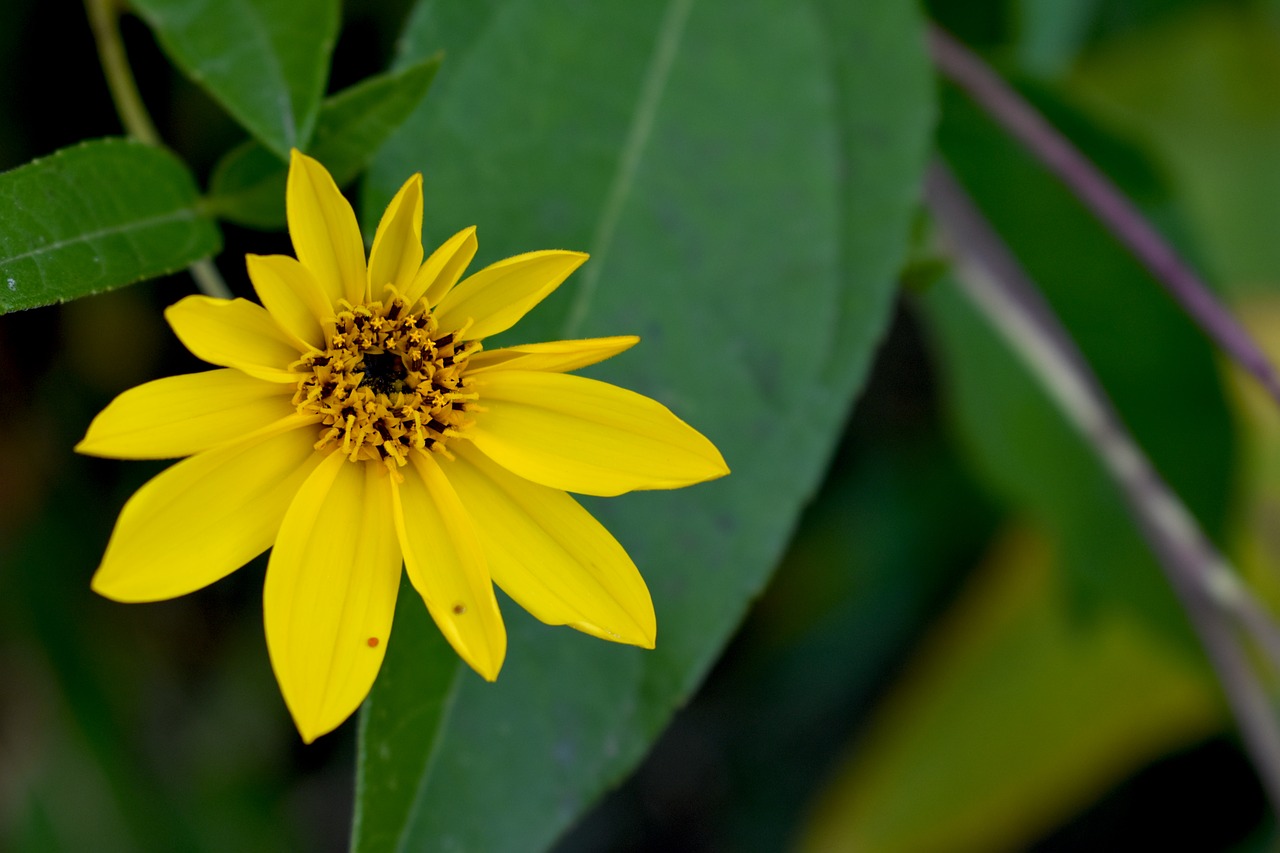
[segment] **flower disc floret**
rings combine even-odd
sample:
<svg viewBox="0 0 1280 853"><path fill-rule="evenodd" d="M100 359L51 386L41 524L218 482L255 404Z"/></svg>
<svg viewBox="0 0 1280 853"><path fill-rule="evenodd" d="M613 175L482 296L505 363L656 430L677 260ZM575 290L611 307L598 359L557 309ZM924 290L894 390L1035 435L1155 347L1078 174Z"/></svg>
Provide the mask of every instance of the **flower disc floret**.
<svg viewBox="0 0 1280 853"><path fill-rule="evenodd" d="M339 450L351 461L380 460L393 470L406 465L413 449L445 452L445 440L460 433L470 421L467 414L477 398L466 375L467 361L482 346L477 341L459 341L458 329L442 333L424 298L410 306L390 284L384 300L353 305L341 299L324 350L307 353L289 368L300 375L292 403L303 416L319 416L322 429L314 448L319 451Z"/></svg>

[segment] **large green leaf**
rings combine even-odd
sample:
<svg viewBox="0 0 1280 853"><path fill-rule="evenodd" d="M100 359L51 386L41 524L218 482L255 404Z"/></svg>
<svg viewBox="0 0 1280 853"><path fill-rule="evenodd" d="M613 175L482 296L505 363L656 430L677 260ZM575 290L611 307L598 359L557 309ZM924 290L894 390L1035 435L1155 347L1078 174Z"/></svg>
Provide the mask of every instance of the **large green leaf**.
<svg viewBox="0 0 1280 853"><path fill-rule="evenodd" d="M967 100L947 89L939 138L943 153L1037 284L1082 350L1140 445L1212 536L1220 536L1226 517L1234 458L1232 430L1210 346L1149 275L1060 184L983 117ZM935 288L922 303L936 333L934 341L956 420L982 474L1001 495L1041 517L1060 541L1067 574L1082 601L1118 603L1140 611L1191 646L1190 632L1180 606L1133 523L1121 497L1094 455L1003 341L949 283ZM1047 100L1056 118L1105 168L1151 208L1169 220L1166 196L1139 152L1092 129L1085 118Z"/></svg>
<svg viewBox="0 0 1280 853"><path fill-rule="evenodd" d="M0 175L0 313L46 305L84 296L171 272L219 251L221 238L210 220L198 208L198 193L187 168L167 151L129 140L108 139L82 143Z"/></svg>
<svg viewBox="0 0 1280 853"><path fill-rule="evenodd" d="M336 39L339 20L338 0L132 0L130 5L148 22L168 56L192 79L207 90L247 130L282 157L293 147L305 148L311 136L327 78L330 55Z"/></svg>
<svg viewBox="0 0 1280 853"><path fill-rule="evenodd" d="M321 109L308 153L324 163L339 185L345 185L356 177L390 135L401 125L426 94L441 62L438 56L391 73L371 77L327 99ZM248 141L224 155L212 175L208 203L212 213L237 223L267 229L283 227L286 221L285 198L287 162L256 141Z"/></svg>
<svg viewBox="0 0 1280 853"><path fill-rule="evenodd" d="M673 493L643 493L589 504L635 557L653 592L659 623L657 649L645 652L539 624L504 600L511 641L506 667L495 685L461 670L443 706L438 645L390 655L363 715L355 845L361 851L393 849L531 850L543 847L639 759L677 706L691 694L766 580L821 473L886 321L916 193L931 115L930 85L916 10L896 0L789 4L679 0L666 4L477 3L457 1L420 4L406 35L407 61L443 48L447 55L432 97L376 159L366 186L365 222L375 221L392 192L414 171L424 171L428 236L437 240L470 223L479 225L481 262L530 249L562 247L591 250L588 265L515 331L521 340L634 332L645 338L636 350L594 370L596 375L657 397L719 444L734 473L723 481Z"/></svg>
<svg viewBox="0 0 1280 853"><path fill-rule="evenodd" d="M631 822L617 817L624 808L639 810L669 761L685 759L673 744L714 743L713 770L694 757L682 788L698 798L681 807L697 813L695 834L704 850L773 851L789 849L795 828L812 808L812 797L839 759L832 746L860 732L872 703L986 543L997 521L992 505L968 478L926 412L903 405L903 386L885 376L916 376L908 348L889 345L881 351L880 364L896 357L909 366L878 370L880 396L874 384L867 389L826 483L805 513L777 573L713 675L656 748L667 751L645 761L649 775L627 783L620 795L610 796L559 850L645 849L631 840ZM700 779L715 778L713 791L694 790Z"/></svg>

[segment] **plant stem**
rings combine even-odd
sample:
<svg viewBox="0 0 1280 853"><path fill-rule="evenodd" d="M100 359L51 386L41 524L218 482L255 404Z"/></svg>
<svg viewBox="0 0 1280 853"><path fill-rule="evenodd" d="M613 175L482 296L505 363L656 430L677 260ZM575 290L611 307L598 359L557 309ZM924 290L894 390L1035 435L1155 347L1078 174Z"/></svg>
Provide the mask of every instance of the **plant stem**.
<svg viewBox="0 0 1280 853"><path fill-rule="evenodd" d="M162 141L143 103L130 67L118 26L120 8L116 0L85 0L85 5L110 93L121 121L127 133L148 144L160 146Z"/></svg>
<svg viewBox="0 0 1280 853"><path fill-rule="evenodd" d="M223 299L232 299L233 295L211 259L206 258L194 262L188 267L188 271L192 276L201 292L208 296Z"/></svg>
<svg viewBox="0 0 1280 853"><path fill-rule="evenodd" d="M1017 353L1100 460L1122 493L1137 524L1178 595L1220 680L1275 814L1280 815L1280 721L1236 631L1247 632L1276 667L1280 660L1280 641L1275 624L1201 530L1193 516L1163 480L1127 430L1089 366L1036 287L945 166L935 162L926 178L926 201L943 229L956 263L960 289Z"/></svg>
<svg viewBox="0 0 1280 853"><path fill-rule="evenodd" d="M159 147L163 143L142 100L129 64L118 24L121 9L118 0L84 0L86 10L111 96L124 129L128 134L145 143ZM206 258L189 265L189 271L202 293L215 298L230 299L233 295L213 263Z"/></svg>
<svg viewBox="0 0 1280 853"><path fill-rule="evenodd" d="M1204 283L1132 203L1097 167L973 52L936 25L929 26L930 49L934 62L943 75L967 92L989 115L1054 173L1140 261L1217 347L1252 374L1280 405L1280 378L1263 351Z"/></svg>

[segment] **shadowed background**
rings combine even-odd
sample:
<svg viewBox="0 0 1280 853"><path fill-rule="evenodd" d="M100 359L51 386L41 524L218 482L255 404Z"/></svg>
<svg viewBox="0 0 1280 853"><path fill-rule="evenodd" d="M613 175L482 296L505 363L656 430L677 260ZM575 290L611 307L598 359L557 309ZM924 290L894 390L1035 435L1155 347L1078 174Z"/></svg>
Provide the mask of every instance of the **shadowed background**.
<svg viewBox="0 0 1280 853"><path fill-rule="evenodd" d="M955 288L918 215L891 320L858 403L814 400L839 439L813 501L776 522L790 542L777 571L695 696L679 711L636 772L596 803L593 789L615 787L614 764L593 780L544 827L562 851L846 849L882 850L1121 849L1170 843L1196 850L1268 849L1275 836L1254 776L1234 737L1210 670L1102 470L1014 357ZM124 387L201 367L167 331L159 311L194 288L184 273L64 305L0 316L0 820L0 848L20 850L342 850L350 843L356 725L303 748L280 701L261 638L261 559L206 590L173 602L123 606L93 596L87 587L121 503L162 464L117 463L70 454L91 416ZM927 13L986 58L1115 179L1225 296L1266 345L1280 332L1280 243L1274 236L1280 175L1280 3L1164 0L938 2ZM1275 600L1280 486L1280 417L1219 359L1149 278L1077 203L957 91L939 83L933 142L1042 287L1157 467L1263 594ZM568 200L595 193L596 143L613 133L609 80L564 92L556 63L584 62L579 33L542 20L538 3L456 5L388 1L346 8L327 89L333 93L415 55L446 50L440 78L419 115L377 158L361 193L366 223L410 168L426 174L428 242L480 219L483 259L546 245L509 246L528 232L592 236L600 210L522 202L568 182ZM119 134L87 24L64 8L7 0L0 36L0 73L29 82L0 89L0 169L86 139ZM753 259L790 263L807 230L736 233L761 198L788 199L825 228L823 172L830 128L786 127L808 159L716 185L710 198L661 184L667 161L722 163L729 154L664 127L659 113L653 183L671 199L648 210L672 242L710 270L728 261L696 250L702 221L724 220L724 245L750 244ZM203 91L174 71L145 25L126 16L123 33L141 90L162 135L206 185L219 157L245 135ZM712 3L691 3L690 33L720 31L721 54L672 72L674 118L696 115L700 84L727 105L707 123L775 101L732 48L766 33L764 12L718 28ZM605 295L584 332L646 335L655 382L679 362L610 299L610 281L655 278L655 293L675 293L699 268L653 270L642 240L620 240L593 286ZM291 252L284 234L226 225L218 264L235 293L248 295L243 253ZM716 330L791 304L747 283L687 322ZM552 132L583 97L600 101L576 141L532 159L501 140ZM652 532L625 541L670 608L702 606L673 585L690 567L646 567ZM782 386L792 377L750 350L709 347L698 356ZM543 808L532 790L525 801L489 799L490 826L519 850L521 808ZM799 56L778 79L801 78L811 31L780 26L775 61ZM544 69L548 82L485 73L492 49L528 37L510 67ZM547 94L522 106L464 98L478 84L525 86ZM474 159L456 163L431 158L476 126L491 128ZM813 256L825 262L856 241L859 223L839 221ZM591 505L611 527L669 495ZM466 192L515 160L505 200L469 199ZM452 762L509 760L484 743L453 740ZM775 335L801 352L813 329L778 315ZM767 452L812 440L811 468L825 458L827 436L782 436ZM574 309L570 294L530 320L557 329ZM513 636L548 634L504 600ZM807 116L805 92L781 93L776 102L799 105L779 123ZM403 819L412 832L436 832L439 817ZM715 400L666 400L677 409L715 408ZM636 40L637 68L648 67L652 42ZM617 95L624 119L644 86ZM793 270L805 282L832 272L820 265ZM637 751L663 721L638 726ZM591 639L556 638L575 655ZM636 20L661 32L662 10ZM610 664L611 647L581 652Z"/></svg>

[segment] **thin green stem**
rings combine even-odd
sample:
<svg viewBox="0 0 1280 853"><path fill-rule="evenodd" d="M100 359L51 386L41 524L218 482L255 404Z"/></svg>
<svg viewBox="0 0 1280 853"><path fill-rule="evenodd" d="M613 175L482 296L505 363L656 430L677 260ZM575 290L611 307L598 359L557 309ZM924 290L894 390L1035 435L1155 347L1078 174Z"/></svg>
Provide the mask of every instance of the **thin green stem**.
<svg viewBox="0 0 1280 853"><path fill-rule="evenodd" d="M212 260L206 258L193 263L187 268L201 292L214 298L229 299L233 298L233 294L223 279Z"/></svg>
<svg viewBox="0 0 1280 853"><path fill-rule="evenodd" d="M144 142L157 146L162 145L161 139L142 101L125 51L118 24L121 10L117 0L85 0L85 5L110 93L121 121L127 133Z"/></svg>
<svg viewBox="0 0 1280 853"><path fill-rule="evenodd" d="M162 146L163 142L142 100L128 60L119 27L121 8L119 0L84 0L87 13L111 96L126 133L149 145ZM215 298L230 299L233 295L211 260L204 259L191 264L189 271L202 293Z"/></svg>

